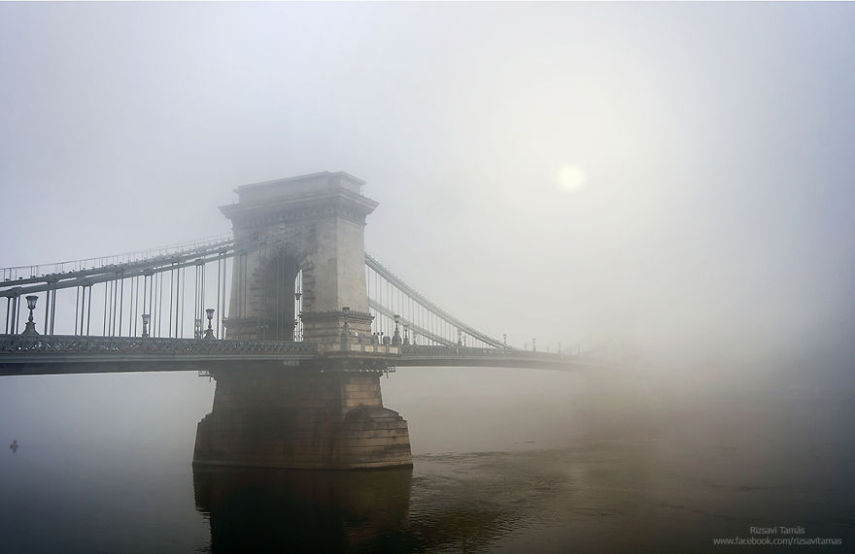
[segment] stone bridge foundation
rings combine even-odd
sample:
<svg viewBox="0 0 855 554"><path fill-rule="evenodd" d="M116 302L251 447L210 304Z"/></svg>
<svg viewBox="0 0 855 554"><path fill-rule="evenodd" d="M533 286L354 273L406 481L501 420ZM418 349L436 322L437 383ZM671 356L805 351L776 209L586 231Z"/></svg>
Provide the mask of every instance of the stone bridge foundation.
<svg viewBox="0 0 855 554"><path fill-rule="evenodd" d="M204 465L306 469L345 469L411 466L412 462L407 422L396 412L383 407L378 372L322 372L315 369L289 368L266 370L220 371L212 375L217 383L212 411L198 425L193 464Z"/></svg>

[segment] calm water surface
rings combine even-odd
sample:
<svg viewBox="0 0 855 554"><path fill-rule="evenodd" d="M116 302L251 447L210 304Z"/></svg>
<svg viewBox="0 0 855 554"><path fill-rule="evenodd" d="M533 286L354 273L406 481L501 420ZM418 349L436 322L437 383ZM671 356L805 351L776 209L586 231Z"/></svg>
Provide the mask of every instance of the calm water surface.
<svg viewBox="0 0 855 554"><path fill-rule="evenodd" d="M21 449L0 451L0 538L3 552L372 552L546 552L631 551L636 552L773 551L777 549L712 546L714 537L750 536L749 526L802 526L807 537L843 538L844 547L788 548L793 552L849 552L855 542L855 442L847 430L855 409L848 393L786 388L717 396L694 387L663 393L644 380L615 381L555 372L451 368L401 370L383 383L384 402L409 419L416 463L412 470L357 472L306 472L251 470L192 470L194 425L210 407L212 385L190 373L3 378L0 431L7 444L17 438Z"/></svg>

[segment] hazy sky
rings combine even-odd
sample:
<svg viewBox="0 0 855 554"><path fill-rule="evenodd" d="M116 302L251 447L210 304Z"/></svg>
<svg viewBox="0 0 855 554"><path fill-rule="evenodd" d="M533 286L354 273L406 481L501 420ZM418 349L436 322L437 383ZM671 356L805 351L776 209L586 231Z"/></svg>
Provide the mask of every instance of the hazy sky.
<svg viewBox="0 0 855 554"><path fill-rule="evenodd" d="M474 326L521 345L535 335L542 347L615 337L644 351L690 353L700 360L710 352L806 353L851 334L855 275L855 101L855 7L851 4L451 4L94 3L86 4L0 4L0 184L3 200L0 266L53 262L172 244L230 231L217 206L232 202L236 185L324 170L345 170L367 181L364 192L381 203L366 227L366 248L425 295Z"/></svg>

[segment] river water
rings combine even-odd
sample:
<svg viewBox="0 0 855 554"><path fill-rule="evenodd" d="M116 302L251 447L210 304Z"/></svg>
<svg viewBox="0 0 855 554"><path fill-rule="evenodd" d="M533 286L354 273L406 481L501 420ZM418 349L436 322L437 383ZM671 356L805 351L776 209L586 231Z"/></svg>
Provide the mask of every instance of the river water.
<svg viewBox="0 0 855 554"><path fill-rule="evenodd" d="M596 376L545 371L496 369L402 369L382 381L384 403L409 420L414 456L413 470L333 472L192 469L194 424L209 410L214 384L191 373L23 377L3 377L0 398L0 439L19 442L20 449L0 451L0 551L5 552L700 552L851 552L855 543L855 442L849 429L855 410L850 392L793 386L715 390L691 382L662 388L659 381L630 376ZM757 547L714 546L715 538L785 538L780 527L801 528L793 537L839 539L843 546ZM775 527L778 535L752 533L751 527Z"/></svg>

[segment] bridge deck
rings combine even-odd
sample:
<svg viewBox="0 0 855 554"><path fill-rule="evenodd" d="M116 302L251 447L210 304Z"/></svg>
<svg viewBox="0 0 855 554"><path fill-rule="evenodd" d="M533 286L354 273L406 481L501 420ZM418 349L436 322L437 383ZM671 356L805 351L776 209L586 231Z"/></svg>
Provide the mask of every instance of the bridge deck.
<svg viewBox="0 0 855 554"><path fill-rule="evenodd" d="M299 365L302 361L315 359L318 355L314 344L296 342L182 339L127 337L46 336L30 337L15 335L0 335L0 375L159 371L206 370L223 367L248 367L273 364L284 365Z"/></svg>
<svg viewBox="0 0 855 554"><path fill-rule="evenodd" d="M536 352L456 347L451 348L427 346L414 349L403 348L401 354L395 361L396 367L497 367L539 369L548 369L568 371L603 368L607 367L593 360L580 357Z"/></svg>
<svg viewBox="0 0 855 554"><path fill-rule="evenodd" d="M397 353L321 352L317 345L305 342L188 339L124 337L44 336L0 335L0 375L33 375L79 373L144 372L192 370L248 369L255 367L282 367L311 366L324 368L385 369L392 367L423 367L458 366L532 368L570 370L601 367L592 361L570 356L511 350L480 348L404 345Z"/></svg>

